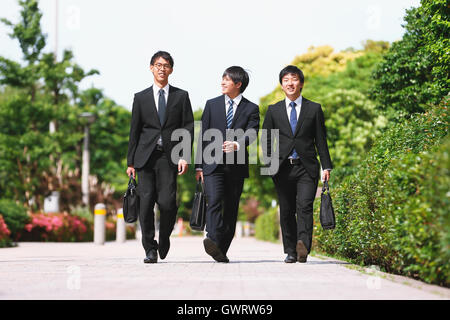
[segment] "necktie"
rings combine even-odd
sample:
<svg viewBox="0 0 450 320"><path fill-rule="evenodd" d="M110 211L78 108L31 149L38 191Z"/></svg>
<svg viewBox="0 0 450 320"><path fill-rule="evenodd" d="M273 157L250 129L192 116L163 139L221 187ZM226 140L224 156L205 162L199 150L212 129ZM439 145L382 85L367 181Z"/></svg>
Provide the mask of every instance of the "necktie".
<svg viewBox="0 0 450 320"><path fill-rule="evenodd" d="M226 119L227 123L227 128L230 128L232 123L233 117L233 100L230 100L229 103L229 107L227 113Z"/></svg>
<svg viewBox="0 0 450 320"><path fill-rule="evenodd" d="M166 106L166 102L164 94L165 93L163 89L160 89L159 92L158 112L158 113L161 125L163 125L165 117Z"/></svg>
<svg viewBox="0 0 450 320"><path fill-rule="evenodd" d="M296 103L294 102L292 102L288 105L291 107L290 120L291 129L293 134L294 134L296 129L297 123L297 117L296 108L295 110ZM295 159L299 157L295 149L295 147L289 157Z"/></svg>

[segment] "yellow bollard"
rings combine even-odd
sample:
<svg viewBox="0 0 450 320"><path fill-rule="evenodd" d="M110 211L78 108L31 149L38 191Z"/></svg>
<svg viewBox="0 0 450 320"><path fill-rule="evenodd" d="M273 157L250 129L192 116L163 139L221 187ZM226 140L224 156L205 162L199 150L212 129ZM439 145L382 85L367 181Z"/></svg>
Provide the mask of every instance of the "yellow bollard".
<svg viewBox="0 0 450 320"><path fill-rule="evenodd" d="M126 241L126 227L123 214L123 210L124 209L120 208L117 213L116 230L116 242L122 243Z"/></svg>
<svg viewBox="0 0 450 320"><path fill-rule="evenodd" d="M94 243L96 244L103 245L105 242L105 228L106 212L106 208L104 204L103 203L99 203L95 205L94 212L95 217L94 218Z"/></svg>

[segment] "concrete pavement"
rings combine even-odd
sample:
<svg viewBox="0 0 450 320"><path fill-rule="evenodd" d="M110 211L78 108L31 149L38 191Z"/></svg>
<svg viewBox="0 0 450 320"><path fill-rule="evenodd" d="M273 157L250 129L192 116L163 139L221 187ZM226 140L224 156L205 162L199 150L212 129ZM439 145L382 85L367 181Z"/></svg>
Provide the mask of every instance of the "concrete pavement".
<svg viewBox="0 0 450 320"><path fill-rule="evenodd" d="M215 299L253 300L354 299L450 299L450 290L402 277L384 274L368 268L364 269L344 262L322 257L309 257L306 264L285 264L281 244L268 243L249 238L235 238L228 253L230 264L215 263L203 250L202 237L172 237L170 251L166 259L154 264L143 264L144 253L139 239L122 243L108 242L103 246L90 243L20 243L18 247L0 249L0 299L139 299L180 300L185 299L198 300Z"/></svg>

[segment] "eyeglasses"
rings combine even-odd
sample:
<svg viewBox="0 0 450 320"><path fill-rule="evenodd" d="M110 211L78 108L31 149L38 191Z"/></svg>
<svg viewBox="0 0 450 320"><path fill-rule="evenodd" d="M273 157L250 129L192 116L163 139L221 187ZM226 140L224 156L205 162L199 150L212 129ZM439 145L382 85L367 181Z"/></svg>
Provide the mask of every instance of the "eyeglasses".
<svg viewBox="0 0 450 320"><path fill-rule="evenodd" d="M154 66L159 70L164 69L162 68L166 69L170 69L171 67L171 65L167 64L156 63Z"/></svg>

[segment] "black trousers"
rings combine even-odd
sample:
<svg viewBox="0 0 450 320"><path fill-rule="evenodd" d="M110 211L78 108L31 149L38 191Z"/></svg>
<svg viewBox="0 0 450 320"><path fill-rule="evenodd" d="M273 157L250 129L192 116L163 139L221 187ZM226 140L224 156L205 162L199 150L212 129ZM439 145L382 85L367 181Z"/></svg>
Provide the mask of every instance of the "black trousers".
<svg viewBox="0 0 450 320"><path fill-rule="evenodd" d="M165 153L155 150L144 167L137 170L138 178L138 190L140 198L140 209L139 218L142 234L142 242L146 255L153 249L158 249L158 243L155 239L155 219L154 208L156 202L158 204L160 212L159 245L167 244L176 220L177 208L176 202L177 180L177 170L168 164L170 160Z"/></svg>
<svg viewBox="0 0 450 320"><path fill-rule="evenodd" d="M312 178L301 164L292 165L288 163L283 163L279 170L279 173L274 176L273 179L279 200L280 212L280 221L284 251L287 254L296 255L296 244L298 240L302 240L306 247L309 253L311 251L313 228L313 204L317 190L318 178Z"/></svg>
<svg viewBox="0 0 450 320"><path fill-rule="evenodd" d="M207 197L208 205L206 213L206 225L207 237L216 242L222 252L226 255L235 233L240 198L243 189L244 179L242 176L236 177L227 165L218 165L214 172L209 175L204 176L205 189Z"/></svg>

